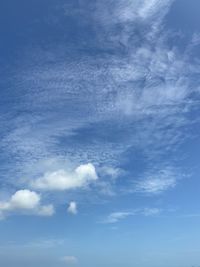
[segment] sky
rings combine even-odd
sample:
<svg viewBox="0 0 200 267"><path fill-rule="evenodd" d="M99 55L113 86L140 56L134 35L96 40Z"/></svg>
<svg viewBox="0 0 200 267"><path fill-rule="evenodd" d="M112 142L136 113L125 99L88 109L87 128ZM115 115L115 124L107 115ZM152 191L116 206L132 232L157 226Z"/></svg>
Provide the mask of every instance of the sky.
<svg viewBox="0 0 200 267"><path fill-rule="evenodd" d="M63 267L67 266L88 267L195 267L200 266L200 182L199 178L200 168L200 118L200 2L196 0L123 0L3 0L0 4L0 177L0 267Z"/></svg>

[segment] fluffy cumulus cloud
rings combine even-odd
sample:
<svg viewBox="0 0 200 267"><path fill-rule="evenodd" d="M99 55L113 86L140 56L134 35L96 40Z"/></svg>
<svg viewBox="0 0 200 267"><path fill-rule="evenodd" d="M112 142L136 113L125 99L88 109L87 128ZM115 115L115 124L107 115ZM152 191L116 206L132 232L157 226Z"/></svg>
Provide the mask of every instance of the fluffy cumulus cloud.
<svg viewBox="0 0 200 267"><path fill-rule="evenodd" d="M20 190L16 192L6 201L1 201L0 204L0 214L2 219L11 213L19 213L17 212L24 214L33 214L43 216L49 216L53 215L54 211L54 209L53 205L41 205L41 198L39 194L33 191L32 191L25 189L24 190Z"/></svg>
<svg viewBox="0 0 200 267"><path fill-rule="evenodd" d="M48 190L52 190L61 191L80 188L86 187L88 185L92 182L96 181L98 178L94 165L90 163L87 164L78 166L73 172L68 172L62 169L57 171L47 173L42 177L37 179L30 184L34 187L34 188Z"/></svg>
<svg viewBox="0 0 200 267"><path fill-rule="evenodd" d="M77 203L73 201L69 203L68 210L67 208L68 213L70 213L74 215L77 214L78 210L77 209Z"/></svg>

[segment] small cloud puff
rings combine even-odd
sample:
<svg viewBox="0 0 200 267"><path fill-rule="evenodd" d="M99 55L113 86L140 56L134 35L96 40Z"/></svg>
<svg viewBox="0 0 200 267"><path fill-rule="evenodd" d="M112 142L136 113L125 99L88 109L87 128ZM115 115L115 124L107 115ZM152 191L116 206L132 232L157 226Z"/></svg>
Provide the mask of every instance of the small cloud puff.
<svg viewBox="0 0 200 267"><path fill-rule="evenodd" d="M113 213L112 213L109 215L108 216L104 222L102 223L115 223L128 217L134 214L132 213L134 212L115 212Z"/></svg>
<svg viewBox="0 0 200 267"><path fill-rule="evenodd" d="M8 214L15 212L19 212L25 214L33 214L41 216L50 216L54 214L54 209L53 205L41 205L41 199L40 195L33 191L32 191L25 189L24 190L20 190L16 192L11 196L9 200L0 202L0 217L1 219L5 218Z"/></svg>
<svg viewBox="0 0 200 267"><path fill-rule="evenodd" d="M47 173L42 177L37 179L31 183L32 187L39 189L55 191L61 191L73 189L82 188L86 186L90 183L97 180L98 178L94 165L90 163L87 164L78 166L73 172L68 172L62 169L61 169L57 171Z"/></svg>
<svg viewBox="0 0 200 267"><path fill-rule="evenodd" d="M68 210L67 208L68 213L70 213L74 215L76 215L78 211L77 210L77 203L73 201L69 203Z"/></svg>
<svg viewBox="0 0 200 267"><path fill-rule="evenodd" d="M74 256L65 256L60 260L62 261L68 265L73 265L78 263L78 259Z"/></svg>

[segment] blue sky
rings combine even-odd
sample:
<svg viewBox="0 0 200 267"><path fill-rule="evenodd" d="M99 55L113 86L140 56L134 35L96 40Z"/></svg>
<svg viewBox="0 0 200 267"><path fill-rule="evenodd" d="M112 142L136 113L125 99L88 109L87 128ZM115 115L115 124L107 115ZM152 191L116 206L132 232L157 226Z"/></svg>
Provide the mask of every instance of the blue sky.
<svg viewBox="0 0 200 267"><path fill-rule="evenodd" d="M183 267L200 266L200 249L199 158L200 137L199 133L200 95L200 21L199 12L200 4L198 0L41 0L24 0L14 1L1 1L0 16L0 122L1 126L0 161L0 266L9 267L45 267L79 266L84 267L158 267Z"/></svg>

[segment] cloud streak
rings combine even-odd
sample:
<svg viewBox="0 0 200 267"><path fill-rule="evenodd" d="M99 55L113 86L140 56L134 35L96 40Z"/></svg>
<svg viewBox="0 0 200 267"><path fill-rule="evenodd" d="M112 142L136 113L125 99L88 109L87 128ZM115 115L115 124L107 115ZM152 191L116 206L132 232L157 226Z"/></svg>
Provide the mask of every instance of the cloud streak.
<svg viewBox="0 0 200 267"><path fill-rule="evenodd" d="M114 212L108 215L107 218L101 223L108 224L112 224L117 223L128 218L128 217L135 216L146 216L146 217L158 215L161 213L161 209L155 208L146 208L142 209L138 209L131 211L126 211Z"/></svg>

